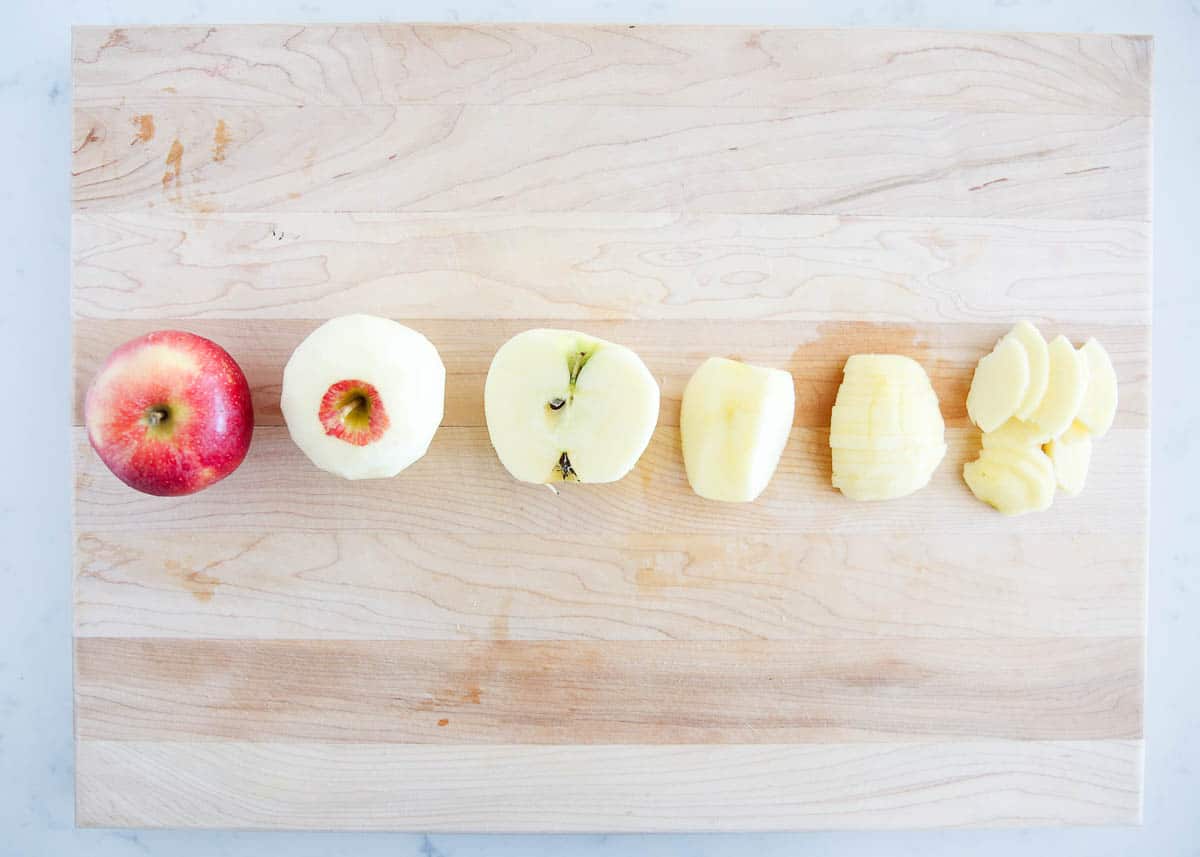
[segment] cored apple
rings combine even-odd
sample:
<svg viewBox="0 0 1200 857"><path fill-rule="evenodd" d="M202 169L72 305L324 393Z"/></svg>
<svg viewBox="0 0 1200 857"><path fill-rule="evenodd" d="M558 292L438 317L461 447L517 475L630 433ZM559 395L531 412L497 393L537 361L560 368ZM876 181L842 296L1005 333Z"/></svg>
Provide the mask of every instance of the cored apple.
<svg viewBox="0 0 1200 857"><path fill-rule="evenodd" d="M392 478L425 454L443 417L446 370L434 345L420 333L393 320L364 314L354 314L331 319L312 332L294 351L284 370L280 407L292 439L317 467L348 479Z"/></svg>
<svg viewBox="0 0 1200 857"><path fill-rule="evenodd" d="M148 494L166 496L191 494L213 484L233 472L245 457L251 441L254 420L249 386L240 367L222 347L204 337L178 330L155 331L125 343L110 354L86 394L85 419L90 443L108 468L126 485Z"/></svg>

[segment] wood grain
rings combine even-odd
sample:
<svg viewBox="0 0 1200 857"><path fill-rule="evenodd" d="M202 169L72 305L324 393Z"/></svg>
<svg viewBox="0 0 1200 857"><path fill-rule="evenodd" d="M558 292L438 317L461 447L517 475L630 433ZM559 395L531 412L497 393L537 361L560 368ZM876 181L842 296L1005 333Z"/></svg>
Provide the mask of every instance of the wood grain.
<svg viewBox="0 0 1200 857"><path fill-rule="evenodd" d="M963 640L906 640L901 649L890 639L842 641L646 641L558 642L136 640L85 638L76 642L76 730L80 738L110 740L236 740L374 743L723 744L839 742L925 738L1096 739L1141 737L1141 639Z"/></svg>
<svg viewBox="0 0 1200 857"><path fill-rule="evenodd" d="M77 538L76 636L205 638L411 640L891 639L926 638L1135 637L1143 623L1145 540L1124 534L959 536L786 534L705 536L694 534L536 535L332 533L230 533L208 530L200 533L84 532Z"/></svg>
<svg viewBox="0 0 1200 857"><path fill-rule="evenodd" d="M854 827L899 828L958 826L1026 826L1139 823L1143 749L1138 741L1027 742L1011 741L693 746L596 745L583 747L211 742L114 742L83 740L78 749L80 825L276 828L314 830L336 828L527 832L636 831L818 829ZM721 794L721 811L713 812L713 794Z"/></svg>
<svg viewBox="0 0 1200 857"><path fill-rule="evenodd" d="M563 485L557 495L544 486L515 482L502 467L491 448L485 428L441 427L426 455L396 479L350 482L315 469L280 427L256 428L252 454L233 475L199 494L181 498L154 497L129 491L90 451L83 428L75 430L77 456L76 527L92 532L128 531L133 520L143 533L247 532L436 534L467 532L502 535L658 533L728 534L912 534L935 522L939 533L977 536L1122 533L1134 537L1144 530L1144 520L1129 515L1128 504L1144 503L1147 434L1142 429L1113 429L1098 445L1085 490L1078 498L1061 498L1053 513L1008 519L975 500L961 479L962 464L977 457L980 437L975 429L948 429L949 452L927 488L899 502L852 502L830 487L831 465L826 430L795 428L771 484L754 504L721 504L692 494L682 468L678 429L660 425L636 468L622 481L601 485Z"/></svg>
<svg viewBox="0 0 1200 857"><path fill-rule="evenodd" d="M588 333L627 345L640 355L661 386L660 426L678 426L682 392L693 371L709 356L720 354L787 370L793 375L796 399L795 426L826 429L846 358L858 352L904 353L922 363L930 377L948 426L968 428L965 401L976 362L1011 325L930 324L900 325L853 322L807 322L743 321L735 326L708 321L597 321L576 325ZM443 426L484 427L483 386L493 353L510 337L533 326L570 327L569 319L475 320L404 319L406 323L427 335L439 350L448 374ZM189 319L184 326L191 332L210 338L237 356L251 386L258 426L284 425L279 406L283 368L296 345L321 323L310 320ZM1094 335L1110 352L1121 386L1115 426L1144 429L1149 419L1149 379L1144 359L1148 337L1143 327L1075 324L1045 326L1047 335L1064 334L1079 344ZM75 423L82 426L84 394L108 354L123 342L151 331L180 326L176 319L79 320L75 328Z"/></svg>
<svg viewBox="0 0 1200 857"><path fill-rule="evenodd" d="M848 321L911 324L976 322L1003 325L1017 314L1041 323L1087 326L1149 323L1150 309L1145 284L1149 269L1150 231L1136 222L752 215L639 214L453 215L285 213L258 214L85 213L74 216L76 316L92 319L263 319L267 320L325 318L353 305L362 311L398 318L496 319L550 318L583 322L611 319Z"/></svg>
<svg viewBox="0 0 1200 857"><path fill-rule="evenodd" d="M1133 36L514 24L76 28L73 49L72 212L76 486L75 645L77 819L83 825L446 830L705 830L1135 823L1140 819L1150 359L1150 39ZM510 336L531 326L574 327L634 347L662 385L660 424L638 467L621 483L550 490L513 482L498 463L484 429L481 388L493 351ZM1096 335L1114 356L1121 396L1113 431L1098 442L1085 492L1038 515L1006 519L971 497L960 472L979 446L963 407L974 362L1020 317L1077 341ZM139 334L170 326L218 340L245 368L258 420L250 455L233 476L190 498L155 498L129 491L97 460L82 429L81 395L111 348ZM297 343L325 319L352 311L398 318L430 336L449 370L445 419L428 454L397 479L350 483L317 471L289 441L278 407L282 366ZM903 501L853 504L829 487L828 417L846 356L866 351L908 354L927 367L947 423L948 455L928 487ZM714 353L790 370L798 399L791 440L772 484L754 505L711 504L689 491L679 454L679 396L694 367Z"/></svg>
<svg viewBox="0 0 1200 857"><path fill-rule="evenodd" d="M125 29L82 27L74 29L75 101L86 105L152 99L225 100L249 105L490 104L803 107L831 111L872 107L1037 113L1100 113L1150 115L1151 39L1135 36L787 29L779 28L540 24L500 25L283 25Z"/></svg>
<svg viewBox="0 0 1200 857"><path fill-rule="evenodd" d="M206 102L171 102L163 106L75 107L73 198L76 210L114 212L164 207L171 212L337 211L480 212L694 212L768 214L827 214L1147 220L1149 211L1148 118L1104 115L1045 115L1032 123L1026 115L891 111L801 111L755 108L527 106L444 106L264 108ZM159 134L147 143L129 141L141 115L153 115ZM215 138L220 124L229 140L218 159Z"/></svg>

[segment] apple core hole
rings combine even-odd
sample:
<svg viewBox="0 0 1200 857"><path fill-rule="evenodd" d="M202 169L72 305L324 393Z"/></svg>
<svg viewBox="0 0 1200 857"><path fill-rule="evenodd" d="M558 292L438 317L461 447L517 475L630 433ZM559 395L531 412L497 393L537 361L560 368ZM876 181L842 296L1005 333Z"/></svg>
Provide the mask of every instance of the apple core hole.
<svg viewBox="0 0 1200 857"><path fill-rule="evenodd" d="M344 380L331 385L324 395L318 411L318 417L327 434L358 446L365 446L382 436L390 424L387 412L376 388L367 382L359 380Z"/></svg>

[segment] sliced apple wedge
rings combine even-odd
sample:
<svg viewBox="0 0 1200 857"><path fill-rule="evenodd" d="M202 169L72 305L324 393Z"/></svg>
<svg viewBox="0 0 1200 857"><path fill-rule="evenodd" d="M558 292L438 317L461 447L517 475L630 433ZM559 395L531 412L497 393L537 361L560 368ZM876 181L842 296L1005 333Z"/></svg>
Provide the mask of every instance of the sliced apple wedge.
<svg viewBox="0 0 1200 857"><path fill-rule="evenodd" d="M518 334L506 342L494 356L484 385L485 416L491 441L504 467L518 480L536 483L563 481L601 483L619 480L632 469L648 444L656 424L659 407L659 387L641 359L630 348L574 331L535 329Z"/></svg>
<svg viewBox="0 0 1200 857"><path fill-rule="evenodd" d="M1088 384L1088 367L1085 360L1066 338L1060 335L1048 344L1049 366L1049 380L1045 394L1029 420L1040 428L1046 437L1054 438L1066 431L1075 419Z"/></svg>
<svg viewBox="0 0 1200 857"><path fill-rule="evenodd" d="M1023 320L1015 325L1005 338L1018 342L1025 350L1028 363L1028 382L1021 403L1013 414L1019 419L1028 421L1044 397L1049 380L1049 357L1047 343L1038 329L1031 322Z"/></svg>
<svg viewBox="0 0 1200 857"><path fill-rule="evenodd" d="M1078 421L1063 434L1046 444L1045 451L1052 462L1057 485L1067 496L1076 496L1082 489L1085 483L1093 446L1091 436L1087 428Z"/></svg>
<svg viewBox="0 0 1200 857"><path fill-rule="evenodd" d="M683 393L680 421L681 442L687 478L695 493L707 499L731 502L749 502L758 497L772 478L789 436L794 414L794 384L790 373L777 369L749 365L737 361L713 357L704 362L691 377Z"/></svg>
<svg viewBox="0 0 1200 857"><path fill-rule="evenodd" d="M1014 417L1007 421L997 429L982 434L982 445L983 449L994 448L1007 448L1021 450L1039 447L1050 439L1045 434L1038 426L1019 420Z"/></svg>
<svg viewBox="0 0 1200 857"><path fill-rule="evenodd" d="M998 428L1014 415L1022 403L1029 384L1029 362L1027 349L1017 339L1006 336L997 343L993 350L979 361L976 367L967 399L967 411L971 421L986 433Z"/></svg>
<svg viewBox="0 0 1200 857"><path fill-rule="evenodd" d="M1006 515L1019 515L1048 508L1053 499L1055 484L1053 464L1038 446L1023 450L1011 448L995 447L982 450L978 459L964 465L963 475L966 483L976 497Z"/></svg>
<svg viewBox="0 0 1200 857"><path fill-rule="evenodd" d="M1108 353L1099 342L1092 337L1078 350L1088 366L1088 383L1075 419L1084 425L1094 438L1103 436L1111 426L1116 411L1118 399L1117 390L1117 377Z"/></svg>

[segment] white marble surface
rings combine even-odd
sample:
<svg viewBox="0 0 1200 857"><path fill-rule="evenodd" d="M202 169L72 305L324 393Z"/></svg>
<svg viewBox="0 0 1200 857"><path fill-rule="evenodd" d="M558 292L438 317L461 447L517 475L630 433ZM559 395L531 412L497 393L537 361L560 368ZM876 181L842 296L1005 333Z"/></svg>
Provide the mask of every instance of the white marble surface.
<svg viewBox="0 0 1200 857"><path fill-rule="evenodd" d="M859 2L828 0L491 0L259 0L249 12L243 0L0 0L0 392L6 404L0 426L0 720L0 855L170 855L176 857L267 854L444 857L476 855L782 855L951 854L994 855L1200 855L1200 544L1200 511L1188 487L1200 474L1200 398L1193 393L1200 354L1200 65L1200 0L1105 2L1098 0L907 0ZM1155 300L1151 573L1149 615L1145 826L1140 829L1107 829L797 834L793 835L514 837L77 830L73 828L71 735L69 370L68 293L69 25L311 20L410 20L560 20L787 24L803 26L890 26L965 29L1134 32L1155 34Z"/></svg>

